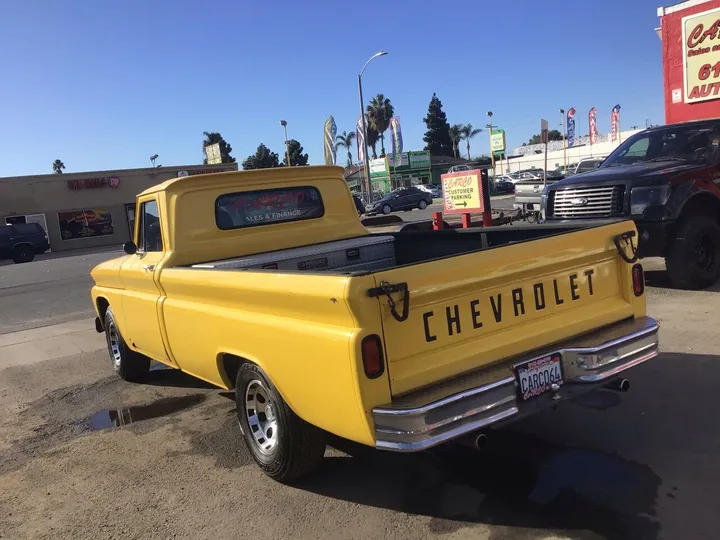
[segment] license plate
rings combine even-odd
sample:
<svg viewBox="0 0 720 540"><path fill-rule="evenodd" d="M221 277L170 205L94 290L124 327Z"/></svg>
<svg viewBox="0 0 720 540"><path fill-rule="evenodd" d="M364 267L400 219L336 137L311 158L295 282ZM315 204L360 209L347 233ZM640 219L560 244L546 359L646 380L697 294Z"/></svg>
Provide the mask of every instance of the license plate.
<svg viewBox="0 0 720 540"><path fill-rule="evenodd" d="M561 358L559 354L548 356L517 366L516 371L519 398L524 401L540 395L551 390L551 384L563 385Z"/></svg>

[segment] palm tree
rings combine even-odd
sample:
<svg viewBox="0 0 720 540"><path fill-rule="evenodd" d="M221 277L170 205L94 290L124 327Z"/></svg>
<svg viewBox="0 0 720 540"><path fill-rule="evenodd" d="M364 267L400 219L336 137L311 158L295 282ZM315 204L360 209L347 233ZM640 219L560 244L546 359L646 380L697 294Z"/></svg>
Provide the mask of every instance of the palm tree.
<svg viewBox="0 0 720 540"><path fill-rule="evenodd" d="M65 167L64 163L59 159L56 159L53 163L52 165L54 173L58 174L62 174Z"/></svg>
<svg viewBox="0 0 720 540"><path fill-rule="evenodd" d="M356 139L356 133L353 131L348 132L344 131L341 135L337 135L336 138L335 147L336 151L341 147L345 148L347 152L347 163L348 167L352 166L352 152L351 152L353 143Z"/></svg>
<svg viewBox="0 0 720 540"><path fill-rule="evenodd" d="M372 149L372 156L375 160L377 157L376 145L379 139L379 134L377 130L372 126L368 120L366 124L367 145Z"/></svg>
<svg viewBox="0 0 720 540"><path fill-rule="evenodd" d="M367 108L367 112L371 127L378 133L381 143L381 157L385 156L384 139L384 134L389 127L391 119L394 113L394 109L389 99L382 94L377 94L371 101Z"/></svg>
<svg viewBox="0 0 720 540"><path fill-rule="evenodd" d="M455 124L450 127L449 133L450 131L450 137L452 141L453 145L453 149L454 157L457 158L459 153L459 142L462 137L462 131L464 126L460 124Z"/></svg>
<svg viewBox="0 0 720 540"><path fill-rule="evenodd" d="M470 139L474 138L477 135L483 131L479 128L475 129L474 130L472 124L466 124L460 129L461 135L461 139L466 140L467 155L467 159L470 160Z"/></svg>

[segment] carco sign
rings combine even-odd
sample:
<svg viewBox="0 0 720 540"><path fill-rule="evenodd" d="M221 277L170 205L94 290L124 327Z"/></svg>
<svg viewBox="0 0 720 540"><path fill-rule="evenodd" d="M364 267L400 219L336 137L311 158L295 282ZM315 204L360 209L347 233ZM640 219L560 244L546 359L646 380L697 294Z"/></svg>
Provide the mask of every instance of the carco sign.
<svg viewBox="0 0 720 540"><path fill-rule="evenodd" d="M684 83L685 87L684 96L685 103L690 103L720 99L720 8L710 10L682 18Z"/></svg>
<svg viewBox="0 0 720 540"><path fill-rule="evenodd" d="M120 179L116 176L112 176L110 177L106 177L82 179L70 180L67 181L67 185L69 189L74 190L100 188L108 187L113 188L117 188L120 184Z"/></svg>
<svg viewBox="0 0 720 540"><path fill-rule="evenodd" d="M474 170L443 174L441 178L443 188L445 213L459 213L480 212L484 211L482 187L482 171L478 169Z"/></svg>

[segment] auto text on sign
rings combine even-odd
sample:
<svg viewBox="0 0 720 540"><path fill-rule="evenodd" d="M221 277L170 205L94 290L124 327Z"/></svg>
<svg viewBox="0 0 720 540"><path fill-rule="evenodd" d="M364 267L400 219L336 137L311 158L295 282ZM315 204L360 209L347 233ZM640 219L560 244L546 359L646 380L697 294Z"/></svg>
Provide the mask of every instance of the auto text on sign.
<svg viewBox="0 0 720 540"><path fill-rule="evenodd" d="M715 9L685 17L682 23L683 37L682 48L685 85L684 98L685 103L689 103L720 99L720 8Z"/></svg>

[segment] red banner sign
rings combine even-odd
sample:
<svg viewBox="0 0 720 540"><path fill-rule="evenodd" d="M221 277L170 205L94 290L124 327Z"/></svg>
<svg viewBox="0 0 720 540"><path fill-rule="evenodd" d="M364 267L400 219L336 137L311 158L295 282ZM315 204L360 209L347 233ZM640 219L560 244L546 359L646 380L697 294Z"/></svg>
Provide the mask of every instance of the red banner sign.
<svg viewBox="0 0 720 540"><path fill-rule="evenodd" d="M67 183L68 188L72 190L102 188L106 187L115 188L119 187L120 183L119 177L115 176L110 177L94 178L72 180L68 180Z"/></svg>

